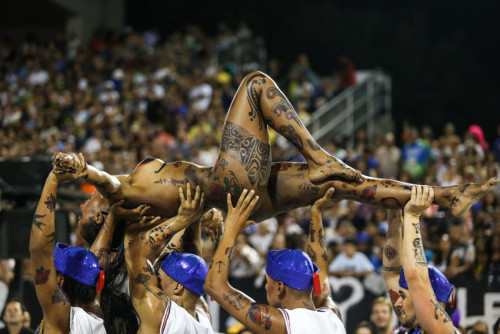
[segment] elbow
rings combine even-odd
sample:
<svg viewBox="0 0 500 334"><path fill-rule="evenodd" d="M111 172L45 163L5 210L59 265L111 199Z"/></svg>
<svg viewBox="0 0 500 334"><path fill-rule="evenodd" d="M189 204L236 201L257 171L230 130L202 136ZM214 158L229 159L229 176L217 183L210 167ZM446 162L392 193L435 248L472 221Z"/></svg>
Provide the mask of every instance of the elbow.
<svg viewBox="0 0 500 334"><path fill-rule="evenodd" d="M204 291L208 294L213 297L215 291L217 290L211 279L210 280L208 274L207 276L204 285Z"/></svg>

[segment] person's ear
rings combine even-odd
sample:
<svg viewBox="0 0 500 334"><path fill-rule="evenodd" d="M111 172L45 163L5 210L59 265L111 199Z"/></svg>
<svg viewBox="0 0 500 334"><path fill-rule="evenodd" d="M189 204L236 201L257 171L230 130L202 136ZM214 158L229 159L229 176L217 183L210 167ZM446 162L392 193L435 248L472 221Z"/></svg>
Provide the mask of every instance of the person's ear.
<svg viewBox="0 0 500 334"><path fill-rule="evenodd" d="M102 212L104 211L98 211L95 217L95 219L96 223L100 225L104 223L105 219L106 218L104 213Z"/></svg>
<svg viewBox="0 0 500 334"><path fill-rule="evenodd" d="M278 296L281 297L283 297L285 294L286 287L283 282L279 281L276 283L278 283L276 288Z"/></svg>
<svg viewBox="0 0 500 334"><path fill-rule="evenodd" d="M183 293L184 287L181 283L176 282L176 285L174 289L174 294L177 295L181 295Z"/></svg>
<svg viewBox="0 0 500 334"><path fill-rule="evenodd" d="M56 281L58 286L62 288L64 281L64 276L60 275L56 277Z"/></svg>

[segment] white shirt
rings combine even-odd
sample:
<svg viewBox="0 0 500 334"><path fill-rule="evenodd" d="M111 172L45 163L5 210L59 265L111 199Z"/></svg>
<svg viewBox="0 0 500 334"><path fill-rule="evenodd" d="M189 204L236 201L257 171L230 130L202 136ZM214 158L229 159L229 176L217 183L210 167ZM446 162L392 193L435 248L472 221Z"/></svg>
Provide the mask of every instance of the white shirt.
<svg viewBox="0 0 500 334"><path fill-rule="evenodd" d="M337 255L337 256L332 262L329 266L329 271L349 270L353 270L357 272L367 271L374 270L374 267L366 255L360 252L356 252L352 258L349 258L345 253L341 253Z"/></svg>
<svg viewBox="0 0 500 334"><path fill-rule="evenodd" d="M91 313L88 313L79 307L71 307L70 316L70 330L71 334L106 334L106 332L103 319L99 318Z"/></svg>
<svg viewBox="0 0 500 334"><path fill-rule="evenodd" d="M287 332L289 334L295 334L312 333L316 334L329 333L347 334L345 328L342 322L334 312L329 308L321 308L314 311L302 308L298 308L293 310L283 309L279 309L284 316Z"/></svg>
<svg viewBox="0 0 500 334"><path fill-rule="evenodd" d="M195 311L198 319L198 321L183 308L179 306L173 301L169 300L166 306L160 329L160 334L201 334L205 334L214 333L211 324L208 314L203 309L201 306L197 306Z"/></svg>

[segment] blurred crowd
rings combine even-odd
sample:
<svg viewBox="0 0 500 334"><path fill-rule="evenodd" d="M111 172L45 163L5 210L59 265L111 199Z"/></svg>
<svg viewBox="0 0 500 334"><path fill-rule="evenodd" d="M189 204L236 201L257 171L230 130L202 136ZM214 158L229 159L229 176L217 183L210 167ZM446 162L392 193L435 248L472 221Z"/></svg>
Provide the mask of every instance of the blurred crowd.
<svg viewBox="0 0 500 334"><path fill-rule="evenodd" d="M244 23L233 29L221 22L214 36L209 36L195 25L163 37L154 29L141 33L128 29L122 33L96 34L88 44L81 43L76 36L65 37L61 35L43 44L33 36L18 44L5 37L0 43L0 157L5 158L40 155L49 156L58 151L83 153L89 163L112 174L130 173L139 161L150 156L168 161L187 160L203 165L213 165L216 159L224 118L243 75L262 68L276 80L297 110L300 118L306 122L312 112L347 87L356 83L354 64L342 56L329 75L320 76L312 68L306 54L298 55L295 63L286 70L276 58L263 62L258 53L259 45L250 28ZM363 128L356 132L353 144L347 141L321 143L325 149L367 175L438 186L484 181L491 177L500 176L500 125L497 138L485 138L480 126L472 125L462 133L457 133L452 123L448 123L436 134L430 126L419 129L404 122L400 137L389 132L382 138L368 138ZM447 275L452 282L466 276L487 285L489 291L500 291L500 193L498 189L478 202L460 219L435 205L426 211L421 225L427 259ZM342 201L323 215L331 275L381 279L382 253L387 227L387 210L349 201ZM250 227L238 239L231 263L231 277L237 279L253 279L255 286L263 286L266 254L269 250L304 247L309 229L310 217L308 207L289 212ZM0 260L0 311L4 307L14 270L12 260ZM271 131L273 161L304 161L298 152L280 145ZM207 236L203 243L203 256L210 259L216 245ZM74 244L82 244L79 236L74 231L71 239ZM375 293L384 295L383 289Z"/></svg>

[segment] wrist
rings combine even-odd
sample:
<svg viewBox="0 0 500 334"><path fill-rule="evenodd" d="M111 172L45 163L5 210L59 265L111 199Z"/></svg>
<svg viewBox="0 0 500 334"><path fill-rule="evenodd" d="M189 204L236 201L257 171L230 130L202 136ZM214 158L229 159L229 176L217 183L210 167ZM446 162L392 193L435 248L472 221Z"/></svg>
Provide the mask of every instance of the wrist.
<svg viewBox="0 0 500 334"><path fill-rule="evenodd" d="M418 219L420 218L421 213L417 213L404 211L405 218L406 216Z"/></svg>

